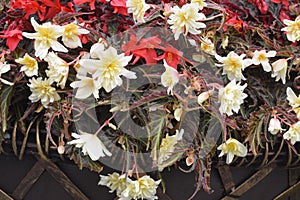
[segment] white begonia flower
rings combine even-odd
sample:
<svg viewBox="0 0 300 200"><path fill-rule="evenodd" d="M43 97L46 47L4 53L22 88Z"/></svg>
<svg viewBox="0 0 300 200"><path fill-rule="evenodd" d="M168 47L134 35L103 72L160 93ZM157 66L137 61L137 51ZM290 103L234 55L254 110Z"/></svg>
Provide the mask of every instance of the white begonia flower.
<svg viewBox="0 0 300 200"><path fill-rule="evenodd" d="M69 67L68 63L59 57L53 52L50 52L44 59L47 63L48 61L48 70L46 70L46 73L50 80L51 81L56 82L58 86L59 86L63 89L64 89L68 76L69 71Z"/></svg>
<svg viewBox="0 0 300 200"><path fill-rule="evenodd" d="M172 94L173 96L173 88L179 81L179 75L177 70L170 66L169 66L165 60L163 60L165 69L166 69L164 73L161 76L161 82L163 86L168 88L167 91L168 94Z"/></svg>
<svg viewBox="0 0 300 200"><path fill-rule="evenodd" d="M187 35L187 33L195 34L199 34L201 33L200 28L206 28L206 25L199 21L206 19L206 17L203 13L199 13L199 4L197 3L189 3L191 4L186 4L184 5L180 8L177 6L172 7L171 10L172 14L169 17L168 22L171 26L170 27L172 30L174 34L175 40L179 40L178 39L181 33L184 33L184 35Z"/></svg>
<svg viewBox="0 0 300 200"><path fill-rule="evenodd" d="M125 175L127 174L124 174L120 176L118 173L115 172L111 174L106 175L108 176L100 175L100 180L98 184L99 185L106 186L110 188L110 190L109 192L111 193L115 191L116 191L117 196L120 197L122 192L125 190L131 181L132 180Z"/></svg>
<svg viewBox="0 0 300 200"><path fill-rule="evenodd" d="M268 131L272 134L275 135L279 132L281 132L285 129L282 129L281 124L278 118L274 117L273 119L272 117L269 123Z"/></svg>
<svg viewBox="0 0 300 200"><path fill-rule="evenodd" d="M222 155L227 154L226 161L227 164L230 164L235 156L241 157L245 157L247 154L247 150L246 146L245 146L237 140L233 138L230 138L224 143L217 147L218 150L221 150L221 152L219 155L219 157L224 156Z"/></svg>
<svg viewBox="0 0 300 200"><path fill-rule="evenodd" d="M280 59L272 63L272 66L273 70L271 76L272 78L276 77L275 81L279 81L281 79L283 84L287 83L286 82L286 76L288 64L287 59Z"/></svg>
<svg viewBox="0 0 300 200"><path fill-rule="evenodd" d="M248 95L244 93L243 92L247 85L245 82L245 84L241 86L239 82L237 85L235 80L233 80L223 88L220 89L218 97L221 104L219 110L222 114L226 113L229 116L233 114L232 110L233 111L236 113L238 113L241 105L244 101L244 100Z"/></svg>
<svg viewBox="0 0 300 200"><path fill-rule="evenodd" d="M296 95L290 87L288 87L286 91L287 95L287 100L289 101L289 105L292 106L293 109L296 114L298 119L300 119L300 95L297 97Z"/></svg>
<svg viewBox="0 0 300 200"><path fill-rule="evenodd" d="M199 95L197 99L198 104L201 105L209 98L211 93L212 93L212 90L207 91L203 92L200 94Z"/></svg>
<svg viewBox="0 0 300 200"><path fill-rule="evenodd" d="M84 68L89 72L91 72L93 78L97 83L98 90L102 87L104 88L106 92L109 92L117 86L119 86L122 84L122 80L120 77L122 75L130 79L135 79L136 77L135 73L128 70L123 67L127 66L132 57L133 56L125 56L124 53L120 54L117 54L117 50L111 46L103 51L103 49L97 46L95 47L91 53L92 56L96 56L100 60L92 59L81 59L79 63Z"/></svg>
<svg viewBox="0 0 300 200"><path fill-rule="evenodd" d="M254 65L258 65L261 64L265 72L270 72L272 69L268 58L275 57L276 55L276 51L272 51L266 52L265 50L261 50L259 51L255 50L252 60Z"/></svg>
<svg viewBox="0 0 300 200"><path fill-rule="evenodd" d="M283 23L288 26L283 28L280 30L287 32L287 39L292 42L299 41L300 39L300 15L296 17L295 21L290 20L286 19L283 20Z"/></svg>
<svg viewBox="0 0 300 200"><path fill-rule="evenodd" d="M290 141L293 146L296 142L300 142L300 121L298 121L298 122L290 126L289 130L285 133L283 134L283 138L286 140L290 140Z"/></svg>
<svg viewBox="0 0 300 200"><path fill-rule="evenodd" d="M243 54L239 55L232 51L225 57L222 57L217 54L215 54L215 58L222 64L216 64L216 66L221 67L223 67L223 71L222 75L227 74L229 80L237 79L235 80L237 81L246 80L242 73L242 69L243 71L244 69L252 64L252 60L250 59L245 59L243 58L247 55Z"/></svg>
<svg viewBox="0 0 300 200"><path fill-rule="evenodd" d="M79 36L82 34L88 34L89 32L89 31L83 28L79 27L76 23L77 22L74 22L63 26L64 30L64 32L62 36L62 40L65 46L71 48L83 47Z"/></svg>
<svg viewBox="0 0 300 200"><path fill-rule="evenodd" d="M31 100L31 102L36 102L40 100L41 100L42 105L46 108L47 108L48 104L60 100L60 97L57 92L55 88L51 86L52 82L48 79L42 80L42 78L40 77L36 79L33 76L33 78L29 80L30 84L28 84L32 93L29 97L29 100Z"/></svg>
<svg viewBox="0 0 300 200"><path fill-rule="evenodd" d="M34 46L35 52L35 56L36 56L42 59L45 58L48 53L48 51L51 47L54 51L64 52L68 52L68 50L61 44L56 39L62 36L64 32L64 28L58 25L54 25L49 22L47 22L41 25L38 24L32 16L31 18L31 23L33 27L36 32L35 33L31 33L23 32L22 35L30 39L35 39Z"/></svg>
<svg viewBox="0 0 300 200"><path fill-rule="evenodd" d="M131 181L124 191L123 191L119 200L126 200L134 199L136 200L141 199L154 200L159 198L156 196L156 192L157 188L161 181L162 180L155 181L149 176L148 175L144 175L144 176L135 181Z"/></svg>
<svg viewBox="0 0 300 200"><path fill-rule="evenodd" d="M162 139L159 149L158 155L157 164L159 170L162 171L164 167L162 167L162 166L167 159L171 156L175 149L175 145L179 142L178 141L182 140L182 138L184 131L182 128L180 131L176 130L176 134L171 136L167 133L166 137Z"/></svg>
<svg viewBox="0 0 300 200"><path fill-rule="evenodd" d="M35 58L32 57L26 53L23 58L19 58L14 61L16 62L23 65L24 66L22 66L20 71L24 71L26 76L31 77L37 75L38 75L38 64Z"/></svg>
<svg viewBox="0 0 300 200"><path fill-rule="evenodd" d="M75 98L80 99L85 99L91 95L92 93L96 99L99 98L99 86L97 86L97 82L93 78L85 76L80 76L80 75L76 77L79 79L78 81L71 82L70 86L75 89L76 88L78 88L76 92Z"/></svg>
<svg viewBox="0 0 300 200"><path fill-rule="evenodd" d="M0 78L1 76L1 75L9 71L11 68L10 64L8 64L5 62L0 62Z"/></svg>
<svg viewBox="0 0 300 200"><path fill-rule="evenodd" d="M146 5L145 0L127 0L126 2L126 6L128 9L128 13L132 13L133 15L134 20L140 23L145 23L144 17L145 13L150 7L151 6L147 4Z"/></svg>
<svg viewBox="0 0 300 200"><path fill-rule="evenodd" d="M174 118L178 121L180 121L182 113L183 113L183 109L182 104L178 104L180 105L174 110Z"/></svg>
<svg viewBox="0 0 300 200"><path fill-rule="evenodd" d="M84 155L87 155L94 161L98 160L101 157L107 156L111 156L112 155L102 142L97 135L93 134L86 133L84 132L80 132L83 134L72 133L72 137L73 137L76 139L69 142L68 143L68 144L73 145L75 144L75 147L80 148L82 148L82 151Z"/></svg>
<svg viewBox="0 0 300 200"><path fill-rule="evenodd" d="M215 49L214 44L209 38L206 37L202 39L204 40L202 41L200 46L201 50L208 54L213 55L217 54L216 53Z"/></svg>
<svg viewBox="0 0 300 200"><path fill-rule="evenodd" d="M207 4L204 0L191 0L191 3L197 3L199 6L199 10L201 10L208 5Z"/></svg>

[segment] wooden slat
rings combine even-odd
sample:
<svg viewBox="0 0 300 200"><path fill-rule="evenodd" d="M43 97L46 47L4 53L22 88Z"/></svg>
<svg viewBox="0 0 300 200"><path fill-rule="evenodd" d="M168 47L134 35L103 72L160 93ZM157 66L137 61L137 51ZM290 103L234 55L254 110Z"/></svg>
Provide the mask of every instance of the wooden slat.
<svg viewBox="0 0 300 200"><path fill-rule="evenodd" d="M290 169L288 170L289 180L288 178L289 185L290 187L297 183L299 176L300 175L298 171L300 170L298 169ZM290 198L289 196L290 200L297 200L300 194L299 192L294 192L296 193L291 194Z"/></svg>
<svg viewBox="0 0 300 200"><path fill-rule="evenodd" d="M277 165L271 164L271 165L260 170L253 175L243 183L239 186L232 192L227 196L221 199L224 200L230 200L237 199L240 197L253 187L263 179L269 174L271 173L276 166Z"/></svg>
<svg viewBox="0 0 300 200"><path fill-rule="evenodd" d="M75 185L74 185L68 177L52 162L49 160L41 160L48 173L59 183L61 184L61 185L68 193L73 199L88 200L89 198L85 196L85 194Z"/></svg>
<svg viewBox="0 0 300 200"><path fill-rule="evenodd" d="M226 192L227 193L231 192L235 187L235 183L234 185L232 174L228 165L222 165L218 167L218 171L222 181L224 188Z"/></svg>
<svg viewBox="0 0 300 200"><path fill-rule="evenodd" d="M286 190L276 197L275 196L274 200L282 200L286 199L291 196L292 196L296 193L299 192L300 188L300 181L294 185Z"/></svg>
<svg viewBox="0 0 300 200"><path fill-rule="evenodd" d="M8 195L2 190L0 188L0 200L13 200L13 198L12 198Z"/></svg>
<svg viewBox="0 0 300 200"><path fill-rule="evenodd" d="M35 164L22 180L17 187L13 192L12 196L16 199L23 199L24 197L34 184L39 178L41 176L45 169L41 161L39 161L35 163Z"/></svg>

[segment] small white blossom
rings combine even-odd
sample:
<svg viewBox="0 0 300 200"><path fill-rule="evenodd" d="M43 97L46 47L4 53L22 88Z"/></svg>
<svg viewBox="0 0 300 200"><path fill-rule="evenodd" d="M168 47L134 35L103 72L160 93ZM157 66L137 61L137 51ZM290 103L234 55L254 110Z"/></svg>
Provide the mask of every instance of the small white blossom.
<svg viewBox="0 0 300 200"><path fill-rule="evenodd" d="M26 76L31 77L37 75L38 75L38 64L35 58L33 58L29 55L26 53L23 58L19 58L15 60L18 63L24 65L22 66L20 71L24 71Z"/></svg>
<svg viewBox="0 0 300 200"><path fill-rule="evenodd" d="M200 46L201 50L208 54L213 55L217 54L216 53L214 43L208 38L207 37L203 38L203 41L202 41Z"/></svg>
<svg viewBox="0 0 300 200"><path fill-rule="evenodd" d="M1 79L1 75L8 72L8 70L9 72L11 68L10 64L8 64L3 60L5 60L3 56L0 61L0 81L5 84L9 85L13 85L14 84L2 78Z"/></svg>
<svg viewBox="0 0 300 200"><path fill-rule="evenodd" d="M300 14L295 20L295 21L290 20L286 19L283 20L283 23L288 26L283 28L281 30L286 32L287 34L287 39L292 42L295 42L300 40Z"/></svg>
<svg viewBox="0 0 300 200"><path fill-rule="evenodd" d="M83 28L81 28L74 22L63 26L64 30L64 32L62 36L62 40L65 46L70 47L68 48L73 48L82 47L82 44L79 36L82 34L88 34L89 32L89 31Z"/></svg>
<svg viewBox="0 0 300 200"><path fill-rule="evenodd" d="M222 155L227 154L226 161L227 164L230 164L235 156L241 157L245 157L247 155L247 151L248 151L246 147L241 143L237 140L233 138L230 138L224 143L217 147L219 148L216 149L221 150L221 152L219 155L219 157L224 156Z"/></svg>
<svg viewBox="0 0 300 200"><path fill-rule="evenodd" d="M197 99L199 105L201 105L209 98L212 91L213 90L209 90L209 91L202 92L201 95L200 93Z"/></svg>
<svg viewBox="0 0 300 200"><path fill-rule="evenodd" d="M191 3L197 3L199 6L199 10L201 10L208 5L207 4L204 0L191 0Z"/></svg>
<svg viewBox="0 0 300 200"><path fill-rule="evenodd" d="M149 5L145 3L145 0L127 0L126 2L126 6L128 9L128 13L132 13L133 15L134 20L140 23L145 23L144 17L145 13L150 7Z"/></svg>
<svg viewBox="0 0 300 200"><path fill-rule="evenodd" d="M168 23L172 26L170 27L175 35L175 40L178 40L180 34L184 33L184 35L187 35L187 33L195 34L199 34L202 32L198 29L205 28L206 28L206 25L199 21L206 19L206 17L203 13L199 13L199 4L197 3L189 3L191 4L186 4L184 5L180 8L177 6L172 7L171 10L172 14L169 16Z"/></svg>
<svg viewBox="0 0 300 200"><path fill-rule="evenodd" d="M269 123L268 131L272 134L275 135L279 132L281 132L285 129L282 129L281 124L278 118L274 117L273 119L272 117Z"/></svg>
<svg viewBox="0 0 300 200"><path fill-rule="evenodd" d="M288 66L287 59L280 59L272 63L273 72L272 73L271 77L276 77L275 81L279 81L281 79L283 84L287 83L286 82L286 78L287 68Z"/></svg>
<svg viewBox="0 0 300 200"><path fill-rule="evenodd" d="M215 58L222 64L216 64L216 66L221 67L223 67L223 74L227 74L229 80L231 80L236 79L236 81L246 80L242 73L242 69L243 71L244 69L252 64L252 60L250 59L245 59L243 58L247 55L243 54L239 55L232 51L225 57L222 57L217 54L215 54Z"/></svg>
<svg viewBox="0 0 300 200"><path fill-rule="evenodd" d="M34 46L35 52L35 56L36 56L42 59L48 54L48 50L51 48L55 51L65 52L69 51L61 44L57 41L58 38L62 36L64 32L64 28L58 25L54 25L49 22L47 22L41 25L38 24L32 16L31 20L31 23L33 27L36 32L35 33L31 33L23 32L22 35L30 39L35 39Z"/></svg>
<svg viewBox="0 0 300 200"><path fill-rule="evenodd" d="M219 101L221 104L219 109L222 114L226 113L229 116L233 114L232 110L233 111L236 113L238 113L240 108L240 106L244 101L244 100L248 95L244 93L243 92L247 85L245 82L245 84L241 86L239 82L237 85L235 80L233 80L228 84L227 84L225 88L221 88L219 91Z"/></svg>
<svg viewBox="0 0 300 200"><path fill-rule="evenodd" d="M252 60L254 65L258 65L261 64L265 72L270 72L272 69L268 58L275 57L276 55L276 51L271 51L267 52L264 50L259 51L255 50Z"/></svg>
<svg viewBox="0 0 300 200"><path fill-rule="evenodd" d="M290 126L289 130L285 133L283 134L283 138L286 140L290 140L291 144L293 144L293 146L296 142L300 142L300 121L298 121L298 122Z"/></svg>
<svg viewBox="0 0 300 200"><path fill-rule="evenodd" d="M286 91L287 95L287 100L289 101L289 105L292 106L293 109L296 114L298 119L300 119L300 95L297 97L296 95L290 87L288 87Z"/></svg>
<svg viewBox="0 0 300 200"><path fill-rule="evenodd" d="M45 107L47 107L49 103L54 103L52 102L60 100L60 97L56 91L56 89L50 85L53 83L48 79L42 80L42 78L40 77L36 79L33 76L33 78L29 80L30 84L28 84L32 93L29 97L29 98L31 101L32 102L36 102L40 100L41 100L42 105Z"/></svg>
<svg viewBox="0 0 300 200"><path fill-rule="evenodd" d="M76 92L75 98L80 99L85 99L91 95L92 93L95 99L99 98L99 91L96 80L93 79L93 78L85 76L81 76L79 75L77 76L78 80L71 83L70 86L75 89L76 88L78 88Z"/></svg>
<svg viewBox="0 0 300 200"><path fill-rule="evenodd" d="M164 59L164 66L166 70L161 76L161 82L164 87L168 87L167 92L168 94L172 94L173 96L173 88L179 81L179 75L177 70L167 64L167 63Z"/></svg>
<svg viewBox="0 0 300 200"><path fill-rule="evenodd" d="M128 185L131 181L126 175L127 174L124 174L120 176L118 173L115 172L111 174L106 175L108 176L100 175L100 180L98 184L99 185L106 186L110 188L110 192L112 193L112 192L116 191L118 197L120 197L122 192L126 189Z"/></svg>
<svg viewBox="0 0 300 200"><path fill-rule="evenodd" d="M72 136L76 139L69 142L67 143L71 145L75 144L75 147L80 148L82 148L82 151L84 155L87 155L94 161L98 160L101 157L107 156L111 156L112 155L105 146L102 142L97 135L88 133L82 132L82 134L72 133Z"/></svg>

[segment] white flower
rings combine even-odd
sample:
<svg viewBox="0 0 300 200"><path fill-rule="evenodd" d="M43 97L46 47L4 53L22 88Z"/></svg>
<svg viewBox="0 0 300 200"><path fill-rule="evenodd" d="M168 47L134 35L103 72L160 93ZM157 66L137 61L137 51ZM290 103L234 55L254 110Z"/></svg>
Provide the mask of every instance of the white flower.
<svg viewBox="0 0 300 200"><path fill-rule="evenodd" d="M81 28L74 22L63 26L64 30L64 32L62 36L62 40L65 46L66 46L70 48L82 47L82 44L79 36L82 34L88 34L89 32L88 30Z"/></svg>
<svg viewBox="0 0 300 200"><path fill-rule="evenodd" d="M175 149L175 145L179 142L178 141L182 140L182 138L184 131L182 128L180 131L176 130L176 134L171 136L170 137L168 133L165 138L162 139L159 149L157 163L159 170L162 171L164 167L163 168L164 161L165 161L171 156Z"/></svg>
<svg viewBox="0 0 300 200"><path fill-rule="evenodd" d="M283 20L283 23L288 26L287 27L280 29L283 31L287 32L287 39L292 42L299 41L300 39L300 14L295 20L295 21L290 20L286 19Z"/></svg>
<svg viewBox="0 0 300 200"><path fill-rule="evenodd" d="M182 105L181 103L179 106L175 108L174 113L174 118L178 121L180 121L183 110Z"/></svg>
<svg viewBox="0 0 300 200"><path fill-rule="evenodd" d="M164 66L166 70L161 76L161 82L164 87L168 87L167 92L168 94L172 94L173 96L173 88L179 81L179 75L177 70L167 64L167 63L164 59Z"/></svg>
<svg viewBox="0 0 300 200"><path fill-rule="evenodd" d="M10 64L8 64L5 62L0 62L0 78L1 76L1 75L9 71L11 68Z"/></svg>
<svg viewBox="0 0 300 200"><path fill-rule="evenodd" d="M298 122L290 126L289 130L285 133L284 132L283 138L286 140L290 140L291 144L293 144L293 146L296 142L300 142L300 121L298 121Z"/></svg>
<svg viewBox="0 0 300 200"><path fill-rule="evenodd" d="M209 38L206 37L202 39L203 41L201 43L200 47L202 51L211 55L215 55L216 54L214 44Z"/></svg>
<svg viewBox="0 0 300 200"><path fill-rule="evenodd" d="M38 64L35 58L33 58L26 53L23 58L19 58L15 60L18 63L24 65L22 66L20 71L24 71L26 76L31 77L37 75L38 75Z"/></svg>
<svg viewBox="0 0 300 200"><path fill-rule="evenodd" d="M281 79L283 84L287 83L286 82L286 78L287 68L288 66L287 59L280 59L272 63L273 72L272 73L271 77L276 77L275 81L279 81Z"/></svg>
<svg viewBox="0 0 300 200"><path fill-rule="evenodd" d="M93 78L97 81L98 90L102 87L108 92L109 92L117 86L119 86L122 84L122 80L120 77L122 75L130 79L135 79L136 77L135 72L131 72L123 67L127 66L132 57L133 56L125 56L124 53L118 55L116 48L110 47L105 50L99 47L95 48L91 54L91 55L96 56L100 60L92 59L84 59L80 60L80 65L88 71L92 73Z"/></svg>
<svg viewBox="0 0 300 200"><path fill-rule="evenodd" d="M72 136L76 139L69 142L67 143L71 145L75 144L75 147L80 148L82 148L82 151L84 155L87 155L94 161L98 160L100 157L104 157L105 155L110 156L112 155L107 149L97 135L83 132L80 135L75 133L72 133Z"/></svg>
<svg viewBox="0 0 300 200"><path fill-rule="evenodd" d="M271 51L267 52L264 50L259 51L255 50L252 60L254 65L258 65L261 64L264 70L264 71L269 72L272 70L271 67L270 63L269 65L269 60L268 58L277 56L276 55L276 51Z"/></svg>
<svg viewBox="0 0 300 200"><path fill-rule="evenodd" d="M77 78L80 80L72 82L70 85L73 88L78 88L76 92L75 98L81 99L85 99L91 95L92 93L96 99L99 98L99 90L97 84L97 83L94 79L90 77L77 75Z"/></svg>
<svg viewBox="0 0 300 200"><path fill-rule="evenodd" d="M199 10L201 10L208 5L206 3L204 0L191 0L191 3L197 3L199 6Z"/></svg>
<svg viewBox="0 0 300 200"><path fill-rule="evenodd" d="M30 84L28 84L32 93L29 97L29 98L31 101L32 102L36 102L40 100L41 100L42 105L46 108L49 103L60 100L60 97L56 91L56 89L50 85L53 83L48 79L42 80L42 78L40 77L36 79L33 76L33 78L29 80Z"/></svg>
<svg viewBox="0 0 300 200"><path fill-rule="evenodd" d="M31 23L33 27L36 32L35 33L31 33L23 32L22 35L30 39L35 39L34 46L35 52L35 56L36 56L42 59L47 55L49 48L51 48L55 51L65 52L69 51L61 44L56 39L62 36L64 32L64 28L58 25L54 25L49 22L47 22L41 25L38 24L32 16L31 20Z"/></svg>
<svg viewBox="0 0 300 200"><path fill-rule="evenodd" d="M209 98L212 91L213 90L209 90L209 91L202 92L201 95L200 93L197 99L199 105L201 105Z"/></svg>
<svg viewBox="0 0 300 200"><path fill-rule="evenodd" d="M222 155L227 154L226 161L227 164L230 164L235 156L241 157L245 157L247 154L247 148L241 143L237 140L233 138L230 138L224 143L217 147L219 148L216 149L221 150L221 152L219 155L219 157L224 156Z"/></svg>
<svg viewBox="0 0 300 200"><path fill-rule="evenodd" d="M150 176L146 175L144 175L144 176L135 181L131 181L125 190L122 192L120 200L125 200L134 199L136 200L141 199L154 200L159 198L156 195L156 190L161 181L160 180L156 181L153 180Z"/></svg>
<svg viewBox="0 0 300 200"><path fill-rule="evenodd" d="M272 117L269 123L268 131L272 134L275 135L279 132L283 131L284 129L281 128L281 124L279 120L279 118L278 120L275 116L273 119Z"/></svg>
<svg viewBox="0 0 300 200"><path fill-rule="evenodd" d="M240 106L244 101L244 100L248 95L244 93L243 92L247 85L246 82L242 87L239 82L237 85L235 80L233 80L228 84L227 84L225 88L221 88L219 91L219 101L221 104L219 109L222 114L226 113L229 116L233 114L232 110L233 111L236 113L238 113L240 108Z"/></svg>
<svg viewBox="0 0 300 200"><path fill-rule="evenodd" d="M286 91L287 95L287 100L289 101L289 105L292 106L293 109L296 114L298 119L300 119L300 95L297 97L293 91L289 86Z"/></svg>
<svg viewBox="0 0 300 200"><path fill-rule="evenodd" d="M169 16L168 23L172 26L169 28L171 28L174 34L175 40L178 40L180 34L183 33L187 36L187 33L195 34L199 34L201 33L200 28L206 28L206 25L199 21L206 19L205 15L203 13L199 13L199 4L197 3L189 3L191 4L187 4L183 5L180 9L177 5L171 8L171 12L173 12L174 13Z"/></svg>
<svg viewBox="0 0 300 200"><path fill-rule="evenodd" d="M244 69L252 64L252 60L250 59L242 59L247 55L243 54L239 55L232 51L225 57L222 57L216 54L215 53L215 57L221 64L216 64L216 66L223 67L223 74L227 74L229 80L231 80L236 79L237 81L246 80L242 73L242 69L243 71Z"/></svg>
<svg viewBox="0 0 300 200"><path fill-rule="evenodd" d="M51 52L45 57L44 61L48 62L48 69L50 70L46 70L46 73L50 80L57 83L57 85L61 87L63 89L65 86L68 76L69 71L69 67L68 63L59 57L53 52Z"/></svg>
<svg viewBox="0 0 300 200"><path fill-rule="evenodd" d="M145 3L145 0L127 0L126 2L126 6L128 9L128 13L132 13L133 15L134 20L141 23L145 23L144 16L145 12L151 7L149 5Z"/></svg>
<svg viewBox="0 0 300 200"><path fill-rule="evenodd" d="M120 197L122 192L126 189L127 185L132 181L125 175L127 174L124 174L120 176L118 173L114 172L113 174L108 174L108 176L100 175L100 180L98 184L99 185L101 185L106 186L110 188L109 192L113 193L112 192L116 191L118 197Z"/></svg>

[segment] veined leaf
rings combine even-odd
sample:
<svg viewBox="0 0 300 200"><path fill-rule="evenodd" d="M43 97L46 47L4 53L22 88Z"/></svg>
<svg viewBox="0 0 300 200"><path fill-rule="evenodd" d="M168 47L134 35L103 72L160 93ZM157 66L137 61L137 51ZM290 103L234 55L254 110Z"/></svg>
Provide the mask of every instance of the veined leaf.
<svg viewBox="0 0 300 200"><path fill-rule="evenodd" d="M10 105L11 101L12 94L13 92L14 86L10 86L3 88L1 94L0 93L1 110L1 116L2 132L4 133L6 131L7 127L8 109Z"/></svg>

